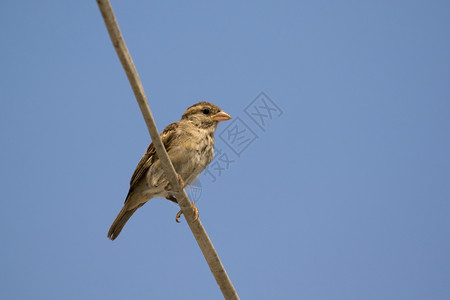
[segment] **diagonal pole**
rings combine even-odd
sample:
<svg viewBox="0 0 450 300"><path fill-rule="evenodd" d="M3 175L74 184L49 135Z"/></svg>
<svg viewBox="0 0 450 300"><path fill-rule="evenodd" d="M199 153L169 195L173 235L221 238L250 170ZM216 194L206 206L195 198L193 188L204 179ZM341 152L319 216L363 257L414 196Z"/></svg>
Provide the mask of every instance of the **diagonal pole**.
<svg viewBox="0 0 450 300"><path fill-rule="evenodd" d="M145 94L143 87L136 69L122 35L109 0L96 0L99 7L112 42L128 78L146 123L157 153L171 186L175 188L175 195L177 200L191 230L220 288L225 299L239 299L234 287L229 278L211 241L199 219L193 223L194 215L193 207L186 193L180 186L175 170L163 145Z"/></svg>

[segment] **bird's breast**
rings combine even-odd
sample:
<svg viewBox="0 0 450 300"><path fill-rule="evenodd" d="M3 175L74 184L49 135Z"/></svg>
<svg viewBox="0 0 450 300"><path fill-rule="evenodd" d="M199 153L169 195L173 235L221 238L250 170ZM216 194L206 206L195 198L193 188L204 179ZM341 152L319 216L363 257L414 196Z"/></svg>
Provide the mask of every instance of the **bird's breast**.
<svg viewBox="0 0 450 300"><path fill-rule="evenodd" d="M186 184L190 184L206 167L213 159L214 155L214 138L208 134L203 134L195 132L197 133L186 136L184 141L180 142L177 146L173 147L170 152L170 156L177 173L181 175Z"/></svg>

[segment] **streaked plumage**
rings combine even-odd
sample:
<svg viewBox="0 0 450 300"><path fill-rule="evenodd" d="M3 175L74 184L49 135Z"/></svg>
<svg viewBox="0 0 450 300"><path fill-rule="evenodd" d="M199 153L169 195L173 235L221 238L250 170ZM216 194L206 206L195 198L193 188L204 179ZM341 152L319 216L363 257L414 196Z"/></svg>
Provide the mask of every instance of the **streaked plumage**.
<svg viewBox="0 0 450 300"><path fill-rule="evenodd" d="M160 135L163 143L175 169L181 178L183 182L187 185L193 182L213 159L214 153L214 133L219 122L231 119L231 117L217 106L208 102L199 102L186 110L180 121L171 124L166 127ZM135 211L149 200L156 197L164 197L174 201L173 196L170 191L170 186L162 168L153 143L151 143L144 154L135 170L130 182L130 188L123 207L113 223L108 233L108 237L113 240L119 235L125 224Z"/></svg>

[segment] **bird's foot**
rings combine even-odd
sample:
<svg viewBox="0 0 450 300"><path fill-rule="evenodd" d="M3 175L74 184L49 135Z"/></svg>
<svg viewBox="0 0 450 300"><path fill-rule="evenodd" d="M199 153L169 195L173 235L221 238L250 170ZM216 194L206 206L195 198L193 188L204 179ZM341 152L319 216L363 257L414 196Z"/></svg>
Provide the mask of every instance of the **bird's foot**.
<svg viewBox="0 0 450 300"><path fill-rule="evenodd" d="M180 185L183 190L186 186L186 185L180 174L177 173L177 178ZM172 186L170 182L167 182L167 183L164 189L166 190L164 191L173 191L173 190ZM172 199L166 198L169 200L173 201ZM173 199L173 196L172 197Z"/></svg>
<svg viewBox="0 0 450 300"><path fill-rule="evenodd" d="M179 203L178 202L175 196L171 195L170 195L166 197L166 199L171 201L175 203Z"/></svg>
<svg viewBox="0 0 450 300"><path fill-rule="evenodd" d="M177 173L177 177L180 185L182 188L183 189L185 188L185 184L180 174Z"/></svg>
<svg viewBox="0 0 450 300"><path fill-rule="evenodd" d="M199 211L197 207L195 205L195 201L192 201L194 213L194 218L193 222L197 221L199 217ZM176 217L175 221L178 223L180 223L179 219L183 213L181 209L177 214Z"/></svg>

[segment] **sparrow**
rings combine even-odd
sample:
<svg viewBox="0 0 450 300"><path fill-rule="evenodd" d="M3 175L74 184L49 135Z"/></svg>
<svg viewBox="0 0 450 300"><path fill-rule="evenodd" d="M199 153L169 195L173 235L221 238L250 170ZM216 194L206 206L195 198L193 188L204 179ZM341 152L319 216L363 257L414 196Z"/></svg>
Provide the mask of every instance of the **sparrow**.
<svg viewBox="0 0 450 300"><path fill-rule="evenodd" d="M231 119L231 116L214 104L207 102L200 102L189 107L182 116L180 121L172 123L165 128L160 135L162 142L177 173L182 188L194 182L212 160L214 156L214 134L219 123ZM126 223L135 212L152 198L161 197L177 203L171 187L162 167L153 143L151 143L138 164L131 178L129 191L123 206L110 228L107 237L112 240L117 238ZM195 221L198 217L198 210L194 204ZM181 214L181 210L176 217L177 222Z"/></svg>

